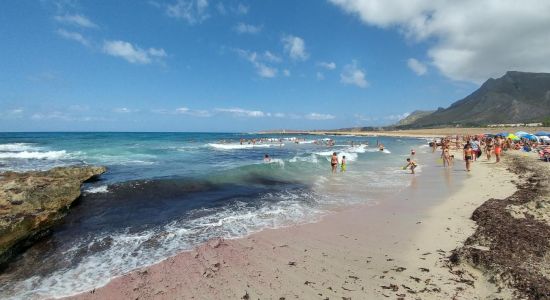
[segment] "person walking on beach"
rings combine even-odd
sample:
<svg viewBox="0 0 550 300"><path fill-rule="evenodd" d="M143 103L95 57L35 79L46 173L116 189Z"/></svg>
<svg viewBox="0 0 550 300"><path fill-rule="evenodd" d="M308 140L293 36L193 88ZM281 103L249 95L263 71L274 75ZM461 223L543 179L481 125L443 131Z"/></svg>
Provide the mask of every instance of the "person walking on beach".
<svg viewBox="0 0 550 300"><path fill-rule="evenodd" d="M338 162L338 157L336 152L333 152L331 159L331 163L332 173L335 174L337 170Z"/></svg>
<svg viewBox="0 0 550 300"><path fill-rule="evenodd" d="M491 153L493 150L493 140L492 138L488 138L485 145L486 156L488 161L492 160L491 159Z"/></svg>
<svg viewBox="0 0 550 300"><path fill-rule="evenodd" d="M467 142L466 146L464 148L464 158L463 156L466 165L466 169L469 173L470 172L470 168L471 162L473 158L473 155L475 155L471 145L470 142Z"/></svg>
<svg viewBox="0 0 550 300"><path fill-rule="evenodd" d="M500 136L497 136L494 143L494 150L497 164L499 161L500 163L500 157L502 149L502 140Z"/></svg>
<svg viewBox="0 0 550 300"><path fill-rule="evenodd" d="M346 170L346 156L343 156L341 162L341 172L345 172Z"/></svg>
<svg viewBox="0 0 550 300"><path fill-rule="evenodd" d="M443 164L444 168L452 166L451 165L451 157L450 153L449 146L444 146L442 152L441 157L443 161Z"/></svg>
<svg viewBox="0 0 550 300"><path fill-rule="evenodd" d="M407 164L404 168L403 166L403 170L404 170L410 167L411 173L411 174L415 174L415 171L414 171L417 166L418 166L415 161L414 161L409 158L406 159L407 163Z"/></svg>

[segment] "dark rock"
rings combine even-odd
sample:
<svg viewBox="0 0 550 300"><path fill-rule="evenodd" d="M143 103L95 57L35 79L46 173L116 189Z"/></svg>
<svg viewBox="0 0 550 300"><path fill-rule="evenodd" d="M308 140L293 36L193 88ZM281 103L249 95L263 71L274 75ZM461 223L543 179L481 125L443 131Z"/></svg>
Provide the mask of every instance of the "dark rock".
<svg viewBox="0 0 550 300"><path fill-rule="evenodd" d="M5 264L13 257L42 237L47 234L49 229L65 216L72 203L79 198L82 183L105 172L107 168L101 167L62 167L40 172L27 172L23 173L11 172L3 173L0 179L0 266Z"/></svg>

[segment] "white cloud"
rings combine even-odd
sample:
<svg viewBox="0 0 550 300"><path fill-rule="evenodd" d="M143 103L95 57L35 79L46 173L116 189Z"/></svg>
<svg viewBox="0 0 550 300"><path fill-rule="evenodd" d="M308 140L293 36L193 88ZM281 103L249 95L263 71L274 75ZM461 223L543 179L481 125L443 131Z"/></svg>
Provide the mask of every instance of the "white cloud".
<svg viewBox="0 0 550 300"><path fill-rule="evenodd" d="M104 41L103 52L112 56L118 57L122 58L131 63L142 64L147 64L151 63L155 59L159 59L167 56L166 52L162 48L158 49L154 48L150 48L146 50L139 47L133 45L124 41L117 40L113 41Z"/></svg>
<svg viewBox="0 0 550 300"><path fill-rule="evenodd" d="M234 29L237 33L244 34L256 34L262 31L262 26L257 26L240 22L234 28Z"/></svg>
<svg viewBox="0 0 550 300"><path fill-rule="evenodd" d="M319 72L316 73L316 78L319 80L324 80L324 78L325 78L323 73Z"/></svg>
<svg viewBox="0 0 550 300"><path fill-rule="evenodd" d="M362 88L368 87L368 83L365 78L365 70L361 69L357 62L358 61L353 60L351 64L345 65L341 74L340 73L341 82L345 84L352 84Z"/></svg>
<svg viewBox="0 0 550 300"><path fill-rule="evenodd" d="M170 4L166 6L166 14L171 17L184 20L189 24L192 25L202 22L210 17L207 10L209 5L207 0L177 0L174 4Z"/></svg>
<svg viewBox="0 0 550 300"><path fill-rule="evenodd" d="M248 14L250 7L245 5L241 3L239 3L235 9L235 13L243 15Z"/></svg>
<svg viewBox="0 0 550 300"><path fill-rule="evenodd" d="M88 47L91 44L89 40L79 33L65 30L66 29L58 29L56 32L58 35L66 39L75 41L83 45Z"/></svg>
<svg viewBox="0 0 550 300"><path fill-rule="evenodd" d="M239 117L255 117L253 118L263 117L267 116L267 114L261 111L255 110L248 110L240 108L219 108L215 110L222 113L228 113L234 116Z"/></svg>
<svg viewBox="0 0 550 300"><path fill-rule="evenodd" d="M283 43L285 52L289 55L291 59L296 60L307 60L309 56L306 50L305 42L302 38L295 36L291 35L287 35L282 38Z"/></svg>
<svg viewBox="0 0 550 300"><path fill-rule="evenodd" d="M98 26L85 16L79 14L76 14L72 15L59 15L54 17L54 19L58 22L69 25L82 27L87 28L98 28Z"/></svg>
<svg viewBox="0 0 550 300"><path fill-rule="evenodd" d="M269 61L271 62L277 57L270 53L272 52L267 51L262 55L258 54L257 52L253 52L241 49L233 49L237 54L251 63L255 68L258 75L265 78L272 78L276 76L278 72L277 68L271 67L264 63L264 61Z"/></svg>
<svg viewBox="0 0 550 300"><path fill-rule="evenodd" d="M408 38L418 42L429 41L430 47L427 54L434 66L446 76L453 79L480 83L490 77L497 77L509 70L540 72L550 72L550 36L547 31L550 26L550 1L536 0L527 0L519 2L514 0L486 1L470 0L459 1L447 0L436 1L422 0L329 0L334 4L340 7L345 11L356 15L367 24L385 28L397 28Z"/></svg>
<svg viewBox="0 0 550 300"><path fill-rule="evenodd" d="M325 114L317 113L313 112L306 115L305 116L306 119L313 120L328 120L335 119L335 116L334 116L330 114Z"/></svg>
<svg viewBox="0 0 550 300"><path fill-rule="evenodd" d="M287 116L283 113L274 113L273 116L279 118L284 118Z"/></svg>
<svg viewBox="0 0 550 300"><path fill-rule="evenodd" d="M398 121L403 119L409 116L410 114L409 112L405 112L407 113L392 115L386 116L385 119L386 119L394 121Z"/></svg>
<svg viewBox="0 0 550 300"><path fill-rule="evenodd" d="M424 64L413 58L409 58L407 61L407 64L410 69L418 75L420 76L426 74L427 70L427 68Z"/></svg>
<svg viewBox="0 0 550 300"><path fill-rule="evenodd" d="M317 65L328 70L334 70L336 68L336 64L333 62L321 62L317 63Z"/></svg>
<svg viewBox="0 0 550 300"><path fill-rule="evenodd" d="M283 75L286 77L290 77L291 75L291 71L287 69L284 69L283 71Z"/></svg>
<svg viewBox="0 0 550 300"><path fill-rule="evenodd" d="M139 111L137 110L124 107L120 107L122 108L117 108L113 109L113 112L118 113L131 113Z"/></svg>
<svg viewBox="0 0 550 300"><path fill-rule="evenodd" d="M267 61L271 62L278 63L282 61L281 57L278 56L269 51L265 51L263 55L263 58Z"/></svg>
<svg viewBox="0 0 550 300"><path fill-rule="evenodd" d="M180 107L175 110L177 114L192 115L190 116L201 117L209 117L213 115L208 111L206 110L193 110L186 107Z"/></svg>

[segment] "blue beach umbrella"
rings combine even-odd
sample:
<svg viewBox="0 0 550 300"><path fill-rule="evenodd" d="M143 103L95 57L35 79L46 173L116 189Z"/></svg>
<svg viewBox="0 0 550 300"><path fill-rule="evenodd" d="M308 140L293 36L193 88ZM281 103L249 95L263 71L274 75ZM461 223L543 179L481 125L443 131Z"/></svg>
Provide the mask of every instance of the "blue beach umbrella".
<svg viewBox="0 0 550 300"><path fill-rule="evenodd" d="M550 137L550 132L542 131L538 131L540 132L536 132L535 135L538 136L546 136Z"/></svg>
<svg viewBox="0 0 550 300"><path fill-rule="evenodd" d="M502 132L495 135L496 136L500 136L505 137L509 135L509 133L507 132Z"/></svg>
<svg viewBox="0 0 550 300"><path fill-rule="evenodd" d="M529 135L529 133L523 131L519 131L514 134L519 137L523 137L527 135Z"/></svg>
<svg viewBox="0 0 550 300"><path fill-rule="evenodd" d="M536 136L531 134L525 134L527 135L523 135L522 137L530 140L538 141L540 139Z"/></svg>

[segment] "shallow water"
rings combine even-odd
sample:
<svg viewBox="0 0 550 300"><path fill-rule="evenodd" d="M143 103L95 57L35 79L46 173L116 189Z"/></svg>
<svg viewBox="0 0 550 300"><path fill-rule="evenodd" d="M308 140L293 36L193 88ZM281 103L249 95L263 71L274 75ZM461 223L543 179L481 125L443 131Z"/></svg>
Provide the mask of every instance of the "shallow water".
<svg viewBox="0 0 550 300"><path fill-rule="evenodd" d="M298 143L287 136L260 136L247 134L191 133L4 133L0 135L0 171L12 170L16 171L39 170L74 164L94 164L107 166L109 170L99 181L84 186L82 196L61 224L55 227L51 235L30 248L0 274L0 297L22 299L56 297L87 290L106 283L110 278L159 261L180 251L187 250L213 237L237 238L263 229L314 221L335 208L357 204L373 205L406 187L411 178L401 168L413 147L419 155L428 150L425 140L399 138L333 137L337 145L330 147L313 143L320 136L296 136L306 141ZM330 171L330 156L334 151L348 159L347 172L332 175ZM259 144L239 144L239 138L269 138ZM262 159L266 152L272 157L271 163L264 163ZM351 146L351 142L368 142L370 146ZM386 151L378 151L377 141L385 145Z"/></svg>

